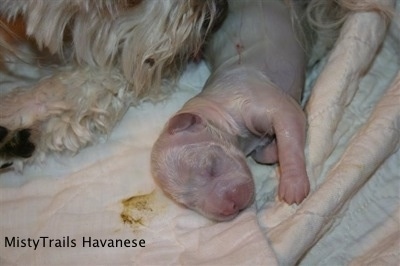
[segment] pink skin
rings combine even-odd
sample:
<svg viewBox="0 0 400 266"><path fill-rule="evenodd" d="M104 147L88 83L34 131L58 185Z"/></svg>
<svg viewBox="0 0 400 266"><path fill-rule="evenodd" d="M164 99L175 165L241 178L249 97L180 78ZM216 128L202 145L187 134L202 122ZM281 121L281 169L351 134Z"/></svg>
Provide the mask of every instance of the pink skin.
<svg viewBox="0 0 400 266"><path fill-rule="evenodd" d="M259 163L268 164L279 162L280 168L279 197L289 204L300 203L308 195L310 187L305 165L304 147L305 143L306 121L305 116L298 102L303 88L305 68L305 55L293 29L289 12L280 0L249 1L231 1L227 19L210 41L206 53L212 72L202 92L187 102L177 114L170 119L154 146L152 154L152 169L154 177L166 193L178 202L214 220L221 221L232 219L243 209L250 205L254 198L254 186L251 174L244 158L249 155Z"/></svg>

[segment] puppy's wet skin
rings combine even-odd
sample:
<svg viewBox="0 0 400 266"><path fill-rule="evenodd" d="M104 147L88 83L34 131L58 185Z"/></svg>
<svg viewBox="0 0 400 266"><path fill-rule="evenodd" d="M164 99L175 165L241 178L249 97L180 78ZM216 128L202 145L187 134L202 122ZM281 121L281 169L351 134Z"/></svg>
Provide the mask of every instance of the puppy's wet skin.
<svg viewBox="0 0 400 266"><path fill-rule="evenodd" d="M177 114L170 119L153 147L152 156L152 170L154 178L169 196L178 202L214 220L222 221L231 219L253 202L254 196L254 185L252 176L245 160L246 156L252 156L257 162L268 164L279 162L280 166L279 197L289 204L300 203L308 195L310 186L306 171L304 151L306 132L306 118L299 104L304 83L306 64L305 53L293 28L291 16L287 7L280 1L231 1L228 17L210 41L206 51L206 58L210 65L212 72L201 93L188 101Z"/></svg>

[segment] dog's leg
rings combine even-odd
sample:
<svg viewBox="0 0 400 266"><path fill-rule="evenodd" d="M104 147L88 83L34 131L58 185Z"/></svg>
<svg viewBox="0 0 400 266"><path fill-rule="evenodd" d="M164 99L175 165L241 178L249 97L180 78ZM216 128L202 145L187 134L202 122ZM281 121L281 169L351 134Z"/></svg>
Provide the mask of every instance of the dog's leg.
<svg viewBox="0 0 400 266"><path fill-rule="evenodd" d="M76 152L81 148L93 143L99 136L108 134L133 101L129 89L129 85L120 73L115 70L108 72L101 73L97 70L87 69L69 70L63 71L58 74L42 80L32 88L19 88L1 97L0 102L0 166L7 165L14 161L25 161L34 159L48 151L65 151Z"/></svg>

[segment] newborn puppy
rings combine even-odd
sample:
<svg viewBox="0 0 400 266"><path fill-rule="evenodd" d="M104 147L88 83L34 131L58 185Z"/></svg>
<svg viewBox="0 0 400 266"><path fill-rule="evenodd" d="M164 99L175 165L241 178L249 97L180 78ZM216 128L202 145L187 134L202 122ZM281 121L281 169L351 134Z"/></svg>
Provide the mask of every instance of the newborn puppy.
<svg viewBox="0 0 400 266"><path fill-rule="evenodd" d="M153 148L151 161L154 178L168 195L178 202L214 220L221 221L232 219L243 209L250 205L254 198L254 183L245 159L249 154L259 163L270 164L279 162L280 166L279 197L290 204L299 203L307 196L310 187L306 171L304 153L306 121L305 116L299 104L304 82L306 63L305 52L293 27L291 12L281 0L271 0L259 1L249 0L247 1L229 1L229 14L222 26L215 34L208 45L205 56L210 65L212 72L202 92L187 102L178 113L169 120Z"/></svg>

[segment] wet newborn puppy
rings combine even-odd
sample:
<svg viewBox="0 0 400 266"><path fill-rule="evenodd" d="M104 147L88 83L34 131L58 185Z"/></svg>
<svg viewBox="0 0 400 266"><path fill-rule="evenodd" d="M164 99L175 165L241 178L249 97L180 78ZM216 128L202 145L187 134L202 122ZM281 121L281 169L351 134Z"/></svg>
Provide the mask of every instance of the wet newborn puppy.
<svg viewBox="0 0 400 266"><path fill-rule="evenodd" d="M232 219L243 209L251 204L254 198L254 183L245 159L250 154L257 162L268 164L279 162L280 166L279 197L290 204L302 202L309 192L309 183L306 171L304 154L306 121L305 116L299 104L303 87L306 64L305 53L293 27L289 9L282 1L276 0L250 1L230 1L229 14L223 25L211 39L206 52L206 57L213 71L202 92L190 100L168 122L153 148L151 161L154 178L166 193L178 202L212 219L220 221Z"/></svg>

